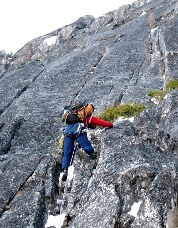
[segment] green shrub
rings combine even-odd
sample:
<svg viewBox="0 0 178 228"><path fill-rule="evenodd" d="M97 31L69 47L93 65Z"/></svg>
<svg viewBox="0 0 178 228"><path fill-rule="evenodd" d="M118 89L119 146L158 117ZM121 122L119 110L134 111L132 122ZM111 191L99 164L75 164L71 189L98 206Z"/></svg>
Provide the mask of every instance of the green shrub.
<svg viewBox="0 0 178 228"><path fill-rule="evenodd" d="M98 116L104 120L108 121L112 121L116 120L119 116L124 116L122 117L128 118L130 117L139 115L141 111L143 111L145 108L145 106L137 103L132 103L134 104L127 104L119 105L115 107L109 107L104 110L104 111Z"/></svg>
<svg viewBox="0 0 178 228"><path fill-rule="evenodd" d="M169 90L178 89L178 80L173 80L169 81L166 85L166 89Z"/></svg>
<svg viewBox="0 0 178 228"><path fill-rule="evenodd" d="M148 96L153 97L158 101L159 101L159 102L163 100L165 95L166 95L169 90L178 89L178 80L170 80L166 85L164 90L158 90L150 91L148 94Z"/></svg>
<svg viewBox="0 0 178 228"><path fill-rule="evenodd" d="M165 95L166 95L167 91L165 90L153 90L155 91L150 91L148 94L148 96L154 97L156 100L161 101L163 100Z"/></svg>

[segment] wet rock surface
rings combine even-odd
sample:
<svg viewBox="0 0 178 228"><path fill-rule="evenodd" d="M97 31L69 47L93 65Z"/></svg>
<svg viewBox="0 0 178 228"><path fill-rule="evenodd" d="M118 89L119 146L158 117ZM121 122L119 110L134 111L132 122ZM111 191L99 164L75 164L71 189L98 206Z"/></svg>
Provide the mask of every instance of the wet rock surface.
<svg viewBox="0 0 178 228"><path fill-rule="evenodd" d="M64 126L60 120L60 114L64 106L69 105L77 99L86 98L96 107L96 115L108 106L132 102L144 104L147 108L132 123L128 120L117 121L112 129L91 130L91 141L94 146L97 158L88 164L76 155L74 166L74 174L67 197L68 203L65 209L66 217L63 227L150 227L160 227L177 228L178 224L177 216L178 212L178 143L178 91L174 90L168 93L164 100L156 106L148 95L149 91L164 88L166 83L171 79L178 79L177 70L177 27L178 1L153 1L139 0L131 5L127 5L98 18L91 16L82 17L72 24L30 41L21 49L13 55L0 52L0 186L0 227L7 228L36 227L45 227L49 213L58 213L57 199L61 199L62 195L59 189L59 176L61 169L61 161L62 151L58 149L58 142ZM132 215L131 210L136 203L140 203L139 209ZM49 46L48 39L56 40Z"/></svg>

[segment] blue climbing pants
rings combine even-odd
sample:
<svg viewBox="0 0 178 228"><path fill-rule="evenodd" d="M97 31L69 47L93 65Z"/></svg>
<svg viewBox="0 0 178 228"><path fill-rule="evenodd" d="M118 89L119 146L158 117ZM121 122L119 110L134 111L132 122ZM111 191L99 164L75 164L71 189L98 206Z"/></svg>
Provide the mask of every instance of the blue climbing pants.
<svg viewBox="0 0 178 228"><path fill-rule="evenodd" d="M68 136L65 136L64 143L64 152L62 160L62 169L67 168L68 168L71 162L73 152L74 148L74 144L75 140L76 140L84 151L89 155L93 153L94 151L93 147L92 147L90 142L87 137L87 133L85 132L86 133L81 133L77 138Z"/></svg>

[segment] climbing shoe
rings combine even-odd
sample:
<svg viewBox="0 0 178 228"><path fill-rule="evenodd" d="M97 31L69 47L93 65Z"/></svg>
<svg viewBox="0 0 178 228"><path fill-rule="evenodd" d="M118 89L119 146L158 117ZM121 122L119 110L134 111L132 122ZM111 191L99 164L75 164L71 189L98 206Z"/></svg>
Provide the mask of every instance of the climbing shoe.
<svg viewBox="0 0 178 228"><path fill-rule="evenodd" d="M67 179L68 171L65 167L63 171L62 181L66 181Z"/></svg>
<svg viewBox="0 0 178 228"><path fill-rule="evenodd" d="M80 148L80 150L79 148L77 152L79 156L83 158L86 162L89 162L90 161L90 157L84 150Z"/></svg>

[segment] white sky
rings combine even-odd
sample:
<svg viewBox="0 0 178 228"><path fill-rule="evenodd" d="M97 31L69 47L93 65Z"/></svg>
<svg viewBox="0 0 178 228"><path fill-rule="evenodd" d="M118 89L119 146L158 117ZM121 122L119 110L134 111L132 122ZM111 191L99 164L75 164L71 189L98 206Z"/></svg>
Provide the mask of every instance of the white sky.
<svg viewBox="0 0 178 228"><path fill-rule="evenodd" d="M112 10L116 10L122 5L131 4L135 0L62 0L0 0L0 23L1 21L0 28L1 33L0 38L0 50L4 50L8 53L12 52L14 53L18 50L27 42L33 39L51 32L68 24L72 23L80 17L87 15L92 15L96 18Z"/></svg>

